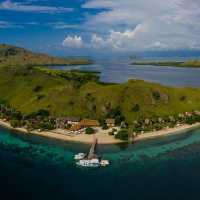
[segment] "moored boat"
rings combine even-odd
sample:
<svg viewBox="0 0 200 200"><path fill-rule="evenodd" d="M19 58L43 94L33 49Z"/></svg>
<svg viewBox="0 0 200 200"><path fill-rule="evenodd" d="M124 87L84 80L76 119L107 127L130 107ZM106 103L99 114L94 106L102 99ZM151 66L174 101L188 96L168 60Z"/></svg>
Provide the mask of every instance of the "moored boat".
<svg viewBox="0 0 200 200"><path fill-rule="evenodd" d="M102 167L100 166L104 167L109 165L110 164L108 160L102 160L97 156L95 151L96 151L97 142L97 138L94 138L94 140L89 152L87 156L85 155L87 154L82 153L76 154L74 157L75 160L77 160L76 165L83 167Z"/></svg>
<svg viewBox="0 0 200 200"><path fill-rule="evenodd" d="M80 160L85 158L86 156L86 154L84 153L79 153L75 155L74 158L76 160Z"/></svg>
<svg viewBox="0 0 200 200"><path fill-rule="evenodd" d="M76 163L78 166L87 167L99 167L100 165L99 159L84 159L80 160Z"/></svg>
<svg viewBox="0 0 200 200"><path fill-rule="evenodd" d="M101 160L100 165L104 167L109 165L111 163L107 160Z"/></svg>

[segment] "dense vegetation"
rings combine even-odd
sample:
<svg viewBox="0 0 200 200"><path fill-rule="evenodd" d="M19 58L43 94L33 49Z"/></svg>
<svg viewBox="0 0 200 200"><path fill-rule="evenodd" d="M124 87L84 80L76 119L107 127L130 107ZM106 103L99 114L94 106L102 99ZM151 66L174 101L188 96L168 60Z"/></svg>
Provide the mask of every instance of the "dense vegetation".
<svg viewBox="0 0 200 200"><path fill-rule="evenodd" d="M85 135L86 134L90 135L95 133L95 130L93 128L89 127L87 127L85 131Z"/></svg>
<svg viewBox="0 0 200 200"><path fill-rule="evenodd" d="M55 128L55 119L58 117L72 117L97 119L105 130L108 128L105 122L106 118L114 118L117 126L121 126L123 131L118 133L115 137L126 140L129 135L130 131L137 133L154 130L159 130L167 126L172 127L179 123L186 123L190 124L195 122L200 121L200 114L196 111L200 111L200 89L184 88L173 88L138 80L131 80L122 84L112 84L100 83L98 73L94 72L70 71L51 70L44 67L38 67L38 65L32 65L34 59L30 59L32 63L23 61L19 68L15 56L16 53L18 58L20 53L10 50L6 51L2 49L8 46L2 47L0 51L0 58L9 56L8 61L1 61L0 68L0 118L5 118L10 121L13 127L17 127L24 126L30 129L38 129L47 130ZM25 51L22 55L26 54L27 50L19 49L19 52ZM191 113L185 116L186 111ZM16 63L11 66L10 62ZM45 58L42 62L45 64ZM111 133L113 135L115 131Z"/></svg>
<svg viewBox="0 0 200 200"><path fill-rule="evenodd" d="M91 62L90 60L84 59L69 59L54 57L44 54L38 53L34 53L25 49L12 46L3 44L0 44L0 67L3 66L28 66L26 65L33 66L38 65L42 66L47 65L69 65L86 64L90 64Z"/></svg>
<svg viewBox="0 0 200 200"><path fill-rule="evenodd" d="M198 89L165 87L157 84L136 80L131 80L123 84L102 84L96 80L96 74L92 74L77 72L76 76L81 78L68 78L71 76L71 72L64 72L63 76L54 72L51 74L37 68L27 67L4 67L0 69L0 98L7 101L11 107L26 114L37 112L42 109L44 110L48 110L51 116L55 117L64 116L71 116L85 118L103 119L108 118L115 118L118 125L122 120L132 125L133 121L149 118L155 118L167 116L200 109L200 90ZM94 75L94 77L89 80L83 78L85 75L86 77ZM65 74L70 73L69 77Z"/></svg>
<svg viewBox="0 0 200 200"><path fill-rule="evenodd" d="M183 67L199 68L200 68L200 60L189 60L184 62L174 61L138 61L131 64L135 65L146 65L161 66L168 66Z"/></svg>

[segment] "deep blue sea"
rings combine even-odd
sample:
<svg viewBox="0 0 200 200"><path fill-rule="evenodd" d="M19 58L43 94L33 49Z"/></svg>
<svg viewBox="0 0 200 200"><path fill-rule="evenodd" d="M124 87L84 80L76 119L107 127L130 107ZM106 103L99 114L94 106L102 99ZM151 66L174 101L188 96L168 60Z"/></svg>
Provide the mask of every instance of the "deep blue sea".
<svg viewBox="0 0 200 200"><path fill-rule="evenodd" d="M61 142L44 138L8 131L10 130L0 129L0 199L5 200L15 199L16 200L72 200L93 199L100 200L104 199L125 200L145 200L143 199L154 200L183 200L200 199L200 129L186 133L163 138L145 141L129 145L117 146L119 145L99 146L98 151L105 158L111 160L111 165L105 168L87 169L80 168L75 166L73 158L74 154L78 152L87 151L89 146L80 144Z"/></svg>
<svg viewBox="0 0 200 200"><path fill-rule="evenodd" d="M68 70L72 69L97 71L101 72L100 77L102 82L108 82L121 83L125 82L130 79L139 79L147 81L152 82L160 83L164 85L179 87L200 87L200 80L199 82L200 74L200 68L190 68L170 67L172 66L165 67L153 66L149 65L145 66L131 65L132 60L122 59L117 59L113 60L97 60L94 64L90 65L70 66L56 66L50 67L56 69ZM180 61L180 59L170 59L173 61L177 60ZM163 60L161 57L155 60Z"/></svg>

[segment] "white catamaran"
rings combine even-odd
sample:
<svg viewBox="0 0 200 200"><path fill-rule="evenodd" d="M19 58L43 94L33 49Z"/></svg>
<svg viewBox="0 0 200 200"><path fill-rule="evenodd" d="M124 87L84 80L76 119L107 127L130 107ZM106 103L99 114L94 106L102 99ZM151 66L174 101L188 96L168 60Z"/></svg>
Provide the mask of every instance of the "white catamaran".
<svg viewBox="0 0 200 200"><path fill-rule="evenodd" d="M76 154L74 157L75 160L79 160L76 163L76 165L84 167L100 167L100 166L104 167L109 165L110 164L108 160L103 160L97 157L96 153L94 152L96 152L97 142L97 138L94 138L94 140L89 152L88 156L85 155L87 154L82 153Z"/></svg>

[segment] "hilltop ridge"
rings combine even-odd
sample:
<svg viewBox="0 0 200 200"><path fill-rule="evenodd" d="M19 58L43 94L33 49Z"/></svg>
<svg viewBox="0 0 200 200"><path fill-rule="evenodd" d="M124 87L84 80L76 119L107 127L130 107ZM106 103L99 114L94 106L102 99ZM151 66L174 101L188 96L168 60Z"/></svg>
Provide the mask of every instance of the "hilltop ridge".
<svg viewBox="0 0 200 200"><path fill-rule="evenodd" d="M51 65L73 65L86 64L90 64L93 62L92 61L87 59L81 58L73 58L75 59L69 58L64 58L52 56L42 53L35 53L29 50L27 50L23 48L13 46L5 44L0 44L0 67L3 66L27 66L27 65L31 66L38 65L42 66Z"/></svg>

